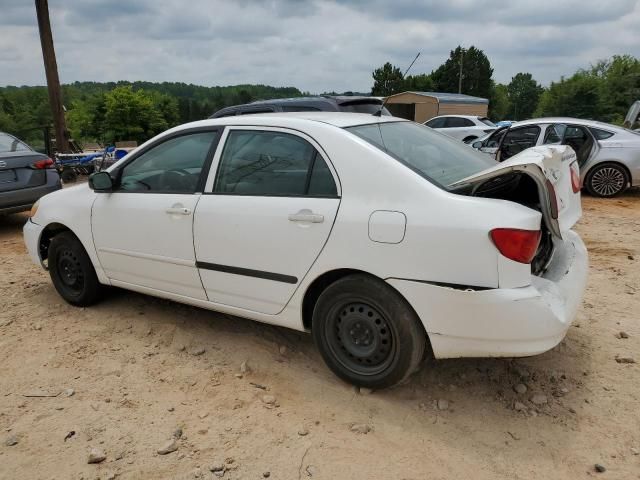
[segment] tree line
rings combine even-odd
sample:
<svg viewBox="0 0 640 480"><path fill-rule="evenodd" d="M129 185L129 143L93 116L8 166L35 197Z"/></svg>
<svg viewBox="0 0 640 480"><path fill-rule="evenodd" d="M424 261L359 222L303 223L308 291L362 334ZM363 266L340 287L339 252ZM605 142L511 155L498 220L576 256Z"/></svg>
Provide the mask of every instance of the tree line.
<svg viewBox="0 0 640 480"><path fill-rule="evenodd" d="M106 144L121 140L135 140L140 143L175 125L206 118L222 107L250 102L259 99L301 96L302 92L293 87L275 87L263 85L244 85L207 87L181 83L125 82L76 82L62 86L67 126L73 139L80 141L100 142ZM47 89L43 86L0 87L0 131L11 133L26 141L37 145L43 143L42 127L53 124L49 106Z"/></svg>
<svg viewBox="0 0 640 480"><path fill-rule="evenodd" d="M444 63L431 72L404 76L399 68L388 62L373 71L372 95L384 96L405 91L432 91L456 93L461 85L462 93L489 99L489 115L492 120L517 120L542 116L568 116L621 124L632 101L640 99L640 61L631 55L616 55L542 88L529 72L517 73L508 84L496 83L493 78L493 68L486 54L476 47L464 48L458 46ZM135 140L140 143L175 125L206 118L221 108L262 99L294 97L306 94L294 87L275 87L264 85L244 85L207 87L175 82L121 82L76 82L62 86L68 127L73 138L80 141L110 143L120 140ZM52 123L46 87L40 86L0 87L0 131L12 133L30 143L43 143L42 127ZM462 62L462 81L460 85L460 66Z"/></svg>
<svg viewBox="0 0 640 480"><path fill-rule="evenodd" d="M406 91L431 91L447 93L457 93L461 85L461 93L489 99L489 115L492 120L521 120L534 117L564 116L598 120L610 123L621 124L630 105L640 98L640 60L630 55L618 55L598 62L587 69L580 69L568 78L564 77L544 88L533 77L531 73L522 72L515 75L507 85L493 81L493 69L485 52L473 46L467 49L458 46L444 63L430 73L404 76L399 68L388 62L373 71L372 95L385 96ZM463 79L460 84L460 71Z"/></svg>

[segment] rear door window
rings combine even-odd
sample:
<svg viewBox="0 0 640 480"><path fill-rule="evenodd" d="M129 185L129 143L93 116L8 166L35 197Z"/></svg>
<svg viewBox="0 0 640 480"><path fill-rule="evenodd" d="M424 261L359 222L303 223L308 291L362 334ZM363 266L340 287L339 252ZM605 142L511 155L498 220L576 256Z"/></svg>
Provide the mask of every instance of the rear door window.
<svg viewBox="0 0 640 480"><path fill-rule="evenodd" d="M308 141L295 135L274 131L232 130L229 134L222 154L213 193L236 195L275 196L337 196L337 188L331 172L322 157Z"/></svg>
<svg viewBox="0 0 640 480"><path fill-rule="evenodd" d="M567 126L563 124L552 124L547 127L543 141L543 144L547 145L552 144L561 144L566 130Z"/></svg>
<svg viewBox="0 0 640 480"><path fill-rule="evenodd" d="M615 134L612 132L592 127L590 130L591 132L597 140L604 140L609 138L613 136Z"/></svg>
<svg viewBox="0 0 640 480"><path fill-rule="evenodd" d="M470 120L466 118L458 117L446 117L445 128L454 128L473 127L474 123Z"/></svg>
<svg viewBox="0 0 640 480"><path fill-rule="evenodd" d="M446 118L435 118L425 123L425 125L431 128L444 128Z"/></svg>

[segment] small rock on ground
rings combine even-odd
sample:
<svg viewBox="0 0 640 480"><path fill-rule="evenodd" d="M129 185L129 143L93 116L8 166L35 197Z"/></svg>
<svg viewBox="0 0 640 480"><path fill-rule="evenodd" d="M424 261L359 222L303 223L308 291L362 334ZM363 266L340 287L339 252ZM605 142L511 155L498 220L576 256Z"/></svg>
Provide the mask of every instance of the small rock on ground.
<svg viewBox="0 0 640 480"><path fill-rule="evenodd" d="M370 432L372 430L370 425L366 424L355 424L351 426L350 430L355 433L362 434L366 434Z"/></svg>
<svg viewBox="0 0 640 480"><path fill-rule="evenodd" d="M95 464L103 462L106 458L106 454L101 449L97 448L92 448L89 454L88 459L88 464Z"/></svg>
<svg viewBox="0 0 640 480"><path fill-rule="evenodd" d="M75 394L75 390L70 388L69 389L65 389L63 392L63 396L68 397L70 397L74 395Z"/></svg>
<svg viewBox="0 0 640 480"><path fill-rule="evenodd" d="M10 435L5 442L5 445L8 446L14 446L19 443L18 439L16 435Z"/></svg>
<svg viewBox="0 0 640 480"><path fill-rule="evenodd" d="M619 339L628 339L629 337L629 336L625 331L621 331L614 335Z"/></svg>
<svg viewBox="0 0 640 480"><path fill-rule="evenodd" d="M595 464L594 467L596 471L597 472L602 473L606 471L606 467L600 464Z"/></svg>
<svg viewBox="0 0 640 480"><path fill-rule="evenodd" d="M178 444L175 438L169 441L156 451L160 455L165 455L174 452L178 449Z"/></svg>
<svg viewBox="0 0 640 480"><path fill-rule="evenodd" d="M526 385L519 383L514 386L514 391L519 394L523 394L526 393L527 389Z"/></svg>
<svg viewBox="0 0 640 480"><path fill-rule="evenodd" d="M526 405L520 402L516 401L514 404L514 410L519 411L526 411L527 409Z"/></svg>
<svg viewBox="0 0 640 480"><path fill-rule="evenodd" d="M223 463L215 463L208 467L210 471L215 473L216 472L224 471L225 467Z"/></svg>
<svg viewBox="0 0 640 480"><path fill-rule="evenodd" d="M176 439L180 439L182 437L183 433L183 432L182 428L178 428L172 433L172 437Z"/></svg>
<svg viewBox="0 0 640 480"><path fill-rule="evenodd" d="M240 373L243 374L249 373L251 370L247 362L248 361L243 361L240 366Z"/></svg>
<svg viewBox="0 0 640 480"><path fill-rule="evenodd" d="M199 356L204 354L206 350L204 347L195 347L197 348L193 348L189 353L194 356Z"/></svg>
<svg viewBox="0 0 640 480"><path fill-rule="evenodd" d="M548 400L546 395L538 394L536 395L535 395L531 398L531 402L535 404L536 405L543 405L548 403Z"/></svg>
<svg viewBox="0 0 640 480"><path fill-rule="evenodd" d="M269 478L270 477L270 473L269 471L265 471L263 474L264 479L265 478Z"/></svg>
<svg viewBox="0 0 640 480"><path fill-rule="evenodd" d="M306 427L302 426L298 431L298 435L300 436L304 436L308 435L309 431Z"/></svg>
<svg viewBox="0 0 640 480"><path fill-rule="evenodd" d="M271 395L264 395L262 398L263 403L264 403L268 405L272 405L276 403L276 399L275 396Z"/></svg>
<svg viewBox="0 0 640 480"><path fill-rule="evenodd" d="M447 400L443 399L439 399L437 402L437 408L442 411L447 410L449 407L449 403Z"/></svg>
<svg viewBox="0 0 640 480"><path fill-rule="evenodd" d="M631 357L616 357L615 359L617 363L624 364L632 364L636 363L635 359Z"/></svg>

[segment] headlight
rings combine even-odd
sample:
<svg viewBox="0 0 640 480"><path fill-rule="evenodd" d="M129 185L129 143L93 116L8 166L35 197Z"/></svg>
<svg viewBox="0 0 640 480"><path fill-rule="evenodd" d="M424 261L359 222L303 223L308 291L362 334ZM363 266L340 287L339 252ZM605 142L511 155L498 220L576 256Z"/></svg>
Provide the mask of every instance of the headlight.
<svg viewBox="0 0 640 480"><path fill-rule="evenodd" d="M37 200L33 205L29 213L29 217L31 217L31 218L35 216L38 210L40 200Z"/></svg>

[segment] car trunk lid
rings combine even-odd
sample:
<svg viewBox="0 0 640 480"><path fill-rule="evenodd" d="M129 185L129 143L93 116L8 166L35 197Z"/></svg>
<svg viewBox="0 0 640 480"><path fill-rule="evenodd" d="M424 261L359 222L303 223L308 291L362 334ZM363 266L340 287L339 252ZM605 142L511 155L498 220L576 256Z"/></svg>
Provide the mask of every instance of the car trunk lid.
<svg viewBox="0 0 640 480"><path fill-rule="evenodd" d="M46 183L46 169L34 167L35 162L40 162L48 160L48 156L32 151L20 151L0 154L0 192L34 187L42 185Z"/></svg>
<svg viewBox="0 0 640 480"><path fill-rule="evenodd" d="M571 229L582 215L578 166L575 152L569 146L541 146L530 148L501 163L454 183L450 187L456 189L463 186L470 188L468 195L474 196L482 188L491 182L515 174L522 174L528 176L534 181L537 188L540 209L546 226L553 236L562 239L563 233Z"/></svg>

